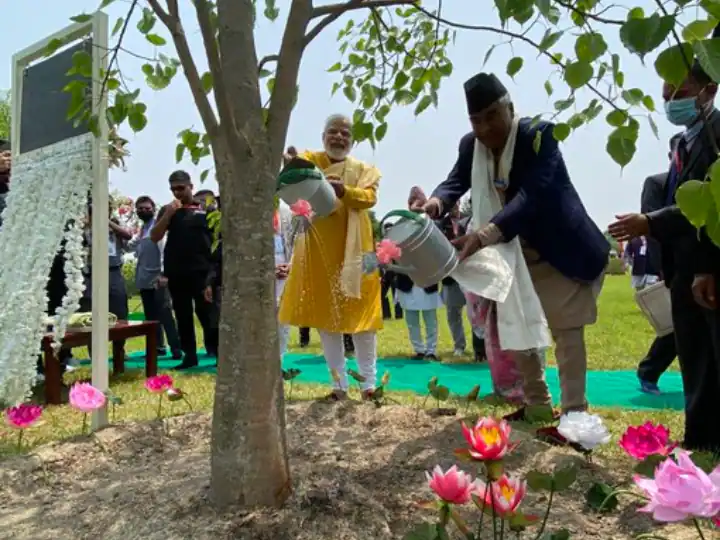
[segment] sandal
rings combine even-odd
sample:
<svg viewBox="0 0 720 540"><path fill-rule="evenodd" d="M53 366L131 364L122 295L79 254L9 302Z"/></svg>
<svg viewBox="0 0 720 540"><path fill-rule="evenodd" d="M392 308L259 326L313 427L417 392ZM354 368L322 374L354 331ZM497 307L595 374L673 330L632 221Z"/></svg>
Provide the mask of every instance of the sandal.
<svg viewBox="0 0 720 540"><path fill-rule="evenodd" d="M320 401L329 402L335 402L344 401L347 397L347 393L343 391L339 390L333 390L332 392L320 399Z"/></svg>

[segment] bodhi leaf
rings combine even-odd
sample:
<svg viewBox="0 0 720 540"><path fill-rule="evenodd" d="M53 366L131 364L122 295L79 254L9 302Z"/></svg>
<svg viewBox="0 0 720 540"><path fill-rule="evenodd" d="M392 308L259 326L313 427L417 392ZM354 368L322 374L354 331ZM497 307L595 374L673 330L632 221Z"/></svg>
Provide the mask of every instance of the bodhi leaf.
<svg viewBox="0 0 720 540"><path fill-rule="evenodd" d="M680 209L693 226L698 228L705 225L713 201L709 183L697 180L690 180L683 183L678 189L675 196L677 204Z"/></svg>
<svg viewBox="0 0 720 540"><path fill-rule="evenodd" d="M706 20L697 20L690 23L683 28L682 36L685 41L691 42L705 39L714 29L718 21L714 19L708 19Z"/></svg>
<svg viewBox="0 0 720 540"><path fill-rule="evenodd" d="M576 41L575 50L578 60L586 62L593 62L600 58L607 51L608 47L602 35L596 32L592 32L580 35Z"/></svg>
<svg viewBox="0 0 720 540"><path fill-rule="evenodd" d="M508 75L512 78L522 69L524 61L522 57L514 57L508 62L506 70Z"/></svg>
<svg viewBox="0 0 720 540"><path fill-rule="evenodd" d="M632 159L636 151L636 144L638 136L638 131L637 127L627 126L622 126L615 129L609 136L606 146L606 150L613 160L622 167L628 164Z"/></svg>
<svg viewBox="0 0 720 540"><path fill-rule="evenodd" d="M693 49L691 45L687 43L680 45L676 45L664 50L660 53L655 61L655 70L662 79L670 84L677 86L681 84L687 76L688 72L688 63L692 63L693 53Z"/></svg>
<svg viewBox="0 0 720 540"><path fill-rule="evenodd" d="M620 29L620 38L624 46L631 52L643 56L657 48L667 39L675 24L675 19L671 16L661 16L658 14L654 14L646 18L631 18L624 23Z"/></svg>
<svg viewBox="0 0 720 540"><path fill-rule="evenodd" d="M569 87L574 90L579 88L590 82L594 73L592 65L586 62L580 61L568 63L565 67L564 74L564 78Z"/></svg>
<svg viewBox="0 0 720 540"><path fill-rule="evenodd" d="M720 40L719 38L697 41L693 45L693 50L699 62L707 74L716 82L720 82Z"/></svg>

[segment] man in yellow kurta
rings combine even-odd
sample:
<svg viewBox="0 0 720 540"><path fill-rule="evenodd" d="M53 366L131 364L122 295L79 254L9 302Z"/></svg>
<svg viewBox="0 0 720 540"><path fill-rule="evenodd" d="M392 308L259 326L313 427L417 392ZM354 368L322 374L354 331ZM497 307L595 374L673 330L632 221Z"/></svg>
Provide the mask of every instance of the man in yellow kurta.
<svg viewBox="0 0 720 540"><path fill-rule="evenodd" d="M334 212L325 217L315 217L310 228L296 239L289 275L280 305L279 319L282 324L314 328L319 331L328 368L335 371L333 392L328 397L334 401L346 398L349 384L346 373L343 334L352 334L355 346L359 372L365 380L362 384L364 398L371 397L376 384L377 332L383 325L380 295L380 275L376 263L372 224L368 212L376 203L380 174L379 169L348 156L352 146L351 123L347 116L333 115L327 120L323 134L324 152L306 152L300 156L314 163L323 173L334 189L338 199Z"/></svg>

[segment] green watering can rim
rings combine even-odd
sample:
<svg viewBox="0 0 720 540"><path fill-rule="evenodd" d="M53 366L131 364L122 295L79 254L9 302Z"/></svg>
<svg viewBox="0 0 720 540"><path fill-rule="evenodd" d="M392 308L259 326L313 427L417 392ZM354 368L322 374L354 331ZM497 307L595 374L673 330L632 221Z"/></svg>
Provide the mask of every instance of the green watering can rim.
<svg viewBox="0 0 720 540"><path fill-rule="evenodd" d="M306 180L313 180L320 181L324 179L324 174L316 167L314 168L304 168L292 169L282 172L278 175L276 188L279 190L284 186L297 184Z"/></svg>
<svg viewBox="0 0 720 540"><path fill-rule="evenodd" d="M401 209L397 209L389 212L379 221L380 229L382 232L382 227L385 222L388 218L395 217L399 217L411 220L417 222L415 223L424 224L423 214L416 212L408 210Z"/></svg>

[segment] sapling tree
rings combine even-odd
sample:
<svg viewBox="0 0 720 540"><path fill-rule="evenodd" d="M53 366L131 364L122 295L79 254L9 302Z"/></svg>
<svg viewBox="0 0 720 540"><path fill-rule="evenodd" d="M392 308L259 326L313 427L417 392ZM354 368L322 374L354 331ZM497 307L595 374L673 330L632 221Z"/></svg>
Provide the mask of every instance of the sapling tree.
<svg viewBox="0 0 720 540"><path fill-rule="evenodd" d="M118 55L127 53L144 58L145 87L160 92L182 71L203 124L179 132L175 158L209 163L202 179L214 169L222 196L224 300L220 334L220 353L212 435L211 495L216 504L275 505L283 503L291 488L286 451L281 369L277 349L273 270L272 221L275 174L280 165L291 113L299 91L297 81L302 57L319 34L334 25L339 47L338 57L329 61L328 70L337 77L329 91L343 95L353 109L353 135L357 143L380 144L389 131L391 108L410 105L418 115L438 104L440 84L452 74L452 41L457 30L495 33L502 41L484 51L486 62L499 48L512 53L505 70L511 78L538 55L547 62L549 78L541 84L554 101L554 137L563 142L576 129L601 117L611 128L605 150L622 167L632 161L641 129L658 132L653 116L656 106L644 88L627 87L621 61L629 53L643 58L659 52L647 76L649 88L656 88L661 78L674 84L683 80L694 55L715 80L720 80L720 42L708 38L720 17L719 0L656 2L652 9L606 3L596 0L495 0L495 9L470 10L462 22L447 19L442 7L465 5L465 0L432 0L429 4L406 0L347 0L329 5L306 0L289 0L279 7L275 0L194 0L190 9L202 36L203 49L192 51L187 39L188 21L181 16L178 0L127 0L127 12L114 23L107 71L93 75L90 56L79 51L75 57L75 72L102 78L111 99L106 118L93 118L86 105L83 83L70 82L65 89L73 95L68 117L95 126L102 121L120 129L144 130L149 119L141 88L133 87L117 66ZM696 225L708 225L711 238L720 243L716 197L720 202L720 165L712 168L709 183L694 182L683 188L678 202ZM276 54L258 58L255 44L255 19L260 16L278 22L282 6L285 26ZM142 33L151 51L127 51L122 42L129 31ZM611 50L605 37L618 34L624 50ZM198 57L205 56L208 72L198 70ZM57 41L49 46L49 55L64 44ZM115 0L102 0L99 9L108 8ZM74 15L76 21L88 20L89 14Z"/></svg>

